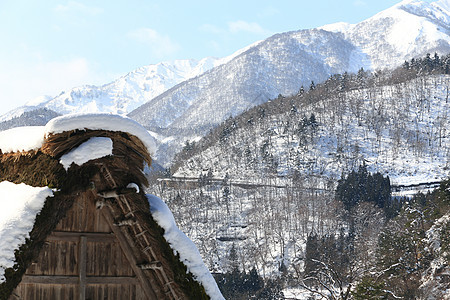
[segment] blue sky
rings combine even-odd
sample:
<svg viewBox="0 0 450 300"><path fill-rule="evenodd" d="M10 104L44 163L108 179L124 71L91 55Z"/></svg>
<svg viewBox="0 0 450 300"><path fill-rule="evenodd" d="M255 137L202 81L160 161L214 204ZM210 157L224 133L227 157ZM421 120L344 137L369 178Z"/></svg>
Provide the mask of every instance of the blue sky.
<svg viewBox="0 0 450 300"><path fill-rule="evenodd" d="M225 1L207 0L203 1L101 0L0 0L0 115L34 98L45 94L54 96L64 89L84 84L104 84L141 66L168 60L192 58L200 59L207 56L224 57L256 41L266 38L275 33L316 27L340 21L356 23L396 4L400 0L326 0L304 1L229 0Z"/></svg>

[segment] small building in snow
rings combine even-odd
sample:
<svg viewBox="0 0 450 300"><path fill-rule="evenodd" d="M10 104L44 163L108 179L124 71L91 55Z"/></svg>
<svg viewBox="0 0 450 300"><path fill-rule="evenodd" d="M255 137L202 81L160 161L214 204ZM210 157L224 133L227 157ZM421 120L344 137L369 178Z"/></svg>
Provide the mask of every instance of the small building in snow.
<svg viewBox="0 0 450 300"><path fill-rule="evenodd" d="M143 172L145 163L150 165L155 146L152 138L144 128L130 119L115 115L99 114L84 114L59 117L51 121L44 127L27 127L14 129L0 133L0 299L223 299L213 278L203 263L195 246L176 226L170 211L161 200L144 192L147 182Z"/></svg>

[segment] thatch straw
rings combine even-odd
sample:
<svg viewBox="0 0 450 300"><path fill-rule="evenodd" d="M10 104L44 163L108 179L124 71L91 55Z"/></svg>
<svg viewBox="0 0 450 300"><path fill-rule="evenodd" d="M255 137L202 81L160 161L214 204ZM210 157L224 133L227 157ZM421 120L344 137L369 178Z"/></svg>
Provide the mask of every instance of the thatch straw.
<svg viewBox="0 0 450 300"><path fill-rule="evenodd" d="M78 146L92 137L109 137L115 142L120 142L126 145L130 149L137 153L150 165L152 160L148 151L140 139L129 133L111 131L101 130L78 130L68 131L57 134L51 134L45 138L44 144L41 148L42 152L58 158Z"/></svg>

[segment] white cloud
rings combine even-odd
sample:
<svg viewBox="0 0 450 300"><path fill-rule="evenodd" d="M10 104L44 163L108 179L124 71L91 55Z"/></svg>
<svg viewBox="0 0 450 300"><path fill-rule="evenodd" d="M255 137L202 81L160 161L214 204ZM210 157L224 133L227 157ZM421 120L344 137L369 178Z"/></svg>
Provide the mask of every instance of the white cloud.
<svg viewBox="0 0 450 300"><path fill-rule="evenodd" d="M128 33L128 36L138 42L145 44L149 47L152 54L158 57L162 57L166 55L175 53L180 49L179 45L171 40L169 36L160 34L156 30L149 28L139 28Z"/></svg>
<svg viewBox="0 0 450 300"><path fill-rule="evenodd" d="M102 13L104 9L100 8L86 5L80 2L74 1L69 1L66 5L58 4L54 9L55 12L60 13L64 13L62 14L73 12L86 14L91 15L97 15Z"/></svg>
<svg viewBox="0 0 450 300"><path fill-rule="evenodd" d="M254 34L263 34L265 35L269 33L269 32L261 27L258 23L252 22L248 22L240 20L232 22L228 22L228 28L230 32L235 33L242 32L246 32Z"/></svg>

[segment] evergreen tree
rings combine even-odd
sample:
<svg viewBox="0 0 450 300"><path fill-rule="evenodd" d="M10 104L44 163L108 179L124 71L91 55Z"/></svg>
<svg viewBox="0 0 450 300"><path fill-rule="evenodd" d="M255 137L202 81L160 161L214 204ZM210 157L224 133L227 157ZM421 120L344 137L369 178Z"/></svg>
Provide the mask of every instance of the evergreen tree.
<svg viewBox="0 0 450 300"><path fill-rule="evenodd" d="M359 167L358 172L353 171L345 178L341 178L338 183L335 194L336 199L344 204L344 206L348 211L360 202L366 201L374 203L381 208L387 207L391 201L391 189L389 177L383 177L380 173L376 173L373 175L368 172L365 163Z"/></svg>
<svg viewBox="0 0 450 300"><path fill-rule="evenodd" d="M318 126L318 124L316 118L314 114L311 114L310 119L309 117L308 125L310 125L313 129L314 131Z"/></svg>
<svg viewBox="0 0 450 300"><path fill-rule="evenodd" d="M264 287L264 283L261 277L259 276L257 271L255 267L254 266L248 275L248 279L246 283L246 290L251 292L254 293L255 293L260 290Z"/></svg>
<svg viewBox="0 0 450 300"><path fill-rule="evenodd" d="M320 263L316 261L321 258L320 257L319 249L319 243L317 235L312 233L308 235L305 250L305 264L304 269L305 277L312 276L314 272L320 268Z"/></svg>
<svg viewBox="0 0 450 300"><path fill-rule="evenodd" d="M370 277L364 277L360 283L356 287L354 291L352 291L352 295L355 300L366 300L385 299L389 299L388 294L385 289L383 282L378 282L374 279Z"/></svg>

